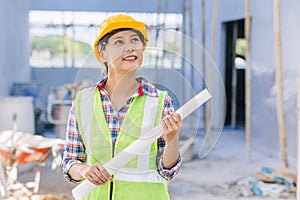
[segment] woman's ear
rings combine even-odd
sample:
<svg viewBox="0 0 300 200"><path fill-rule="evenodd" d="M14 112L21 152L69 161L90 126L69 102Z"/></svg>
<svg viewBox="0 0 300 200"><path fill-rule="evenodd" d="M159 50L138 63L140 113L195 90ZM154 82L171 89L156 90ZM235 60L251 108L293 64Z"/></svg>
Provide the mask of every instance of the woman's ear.
<svg viewBox="0 0 300 200"><path fill-rule="evenodd" d="M104 48L103 48L99 45L98 44L97 48L99 55L100 61L102 62L106 62L106 60L103 52Z"/></svg>
<svg viewBox="0 0 300 200"><path fill-rule="evenodd" d="M107 62L107 61L106 57L105 52L104 53L102 49L100 52L99 50L100 57L102 62Z"/></svg>

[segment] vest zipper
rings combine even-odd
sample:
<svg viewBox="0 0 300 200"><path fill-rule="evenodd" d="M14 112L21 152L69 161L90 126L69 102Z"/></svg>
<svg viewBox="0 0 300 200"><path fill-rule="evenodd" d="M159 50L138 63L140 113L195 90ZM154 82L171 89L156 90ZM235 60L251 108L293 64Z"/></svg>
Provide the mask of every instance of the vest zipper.
<svg viewBox="0 0 300 200"><path fill-rule="evenodd" d="M113 182L111 182L110 185L110 200L112 200L113 188Z"/></svg>
<svg viewBox="0 0 300 200"><path fill-rule="evenodd" d="M114 181L110 182L110 200L114 199L113 198L113 182ZM114 156L115 143L113 142L112 142L112 159ZM112 176L113 178L113 175Z"/></svg>

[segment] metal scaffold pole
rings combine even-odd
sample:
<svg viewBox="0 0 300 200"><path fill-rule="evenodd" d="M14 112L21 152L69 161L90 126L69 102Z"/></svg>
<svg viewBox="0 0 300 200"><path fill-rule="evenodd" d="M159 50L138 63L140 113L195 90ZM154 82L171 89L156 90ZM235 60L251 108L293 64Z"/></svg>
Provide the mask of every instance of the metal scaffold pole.
<svg viewBox="0 0 300 200"><path fill-rule="evenodd" d="M186 67L185 65L186 63L184 58L186 57L186 44L184 40L184 36L186 33L186 22L187 22L186 18L186 14L187 10L186 1L182 1L182 5L183 11L182 10L183 15L182 32L183 32L182 49L181 65L181 73L184 78L186 74L185 69L186 71ZM181 88L182 94L182 99L183 101L186 100L185 90L184 85L183 79L181 79L181 84L182 90Z"/></svg>
<svg viewBox="0 0 300 200"><path fill-rule="evenodd" d="M205 25L206 27L205 20L205 0L202 0L201 5L201 31L202 35L201 42L202 48L204 49L202 52L202 74L203 78L202 87L205 88L206 72L206 66L205 51L204 52L205 48L206 50L205 45L206 47L205 42L206 34L205 36L206 30ZM205 108L204 110L203 108L203 113L204 119L205 121L206 112Z"/></svg>
<svg viewBox="0 0 300 200"><path fill-rule="evenodd" d="M212 32L211 49L211 57L214 62L215 60L215 55L216 37L217 30L218 16L218 0L214 0L213 20ZM212 102L210 101L208 101L205 108L206 109L205 114L206 114L205 119L205 124L206 132L208 140L208 144L210 141L211 133L210 126L211 118L211 114ZM213 95L214 87L214 74L213 67L211 66L209 66L208 75L208 87L211 94Z"/></svg>
<svg viewBox="0 0 300 200"><path fill-rule="evenodd" d="M161 28L159 23L160 19L161 7L161 1L159 0L157 0L157 14L156 12L157 18L156 30L155 41L155 48L159 47L158 46L159 33ZM155 61L155 81L157 82L159 79L158 63L159 57L158 52L156 52ZM158 51L158 49L155 50Z"/></svg>
<svg viewBox="0 0 300 200"><path fill-rule="evenodd" d="M190 77L191 75L191 85L193 89L195 85L194 80L194 70L193 66L194 60L194 51L193 40L190 40L190 60L192 64L191 65L191 69L190 73L191 71ZM192 39L194 38L193 29L193 0L190 0L189 3L189 34L191 35L189 35Z"/></svg>
<svg viewBox="0 0 300 200"><path fill-rule="evenodd" d="M189 10L188 8L189 14L189 34L190 38L191 38L189 43L190 43L189 49L190 61L189 65L190 69L190 83L192 88L195 89L194 71L194 65L193 67L194 61L194 48L193 41L194 37L193 28L193 0L189 0ZM191 126L194 130L195 127L193 127L195 123L195 119L194 115L193 115L190 120L190 128ZM193 91L189 91L187 96L192 95Z"/></svg>

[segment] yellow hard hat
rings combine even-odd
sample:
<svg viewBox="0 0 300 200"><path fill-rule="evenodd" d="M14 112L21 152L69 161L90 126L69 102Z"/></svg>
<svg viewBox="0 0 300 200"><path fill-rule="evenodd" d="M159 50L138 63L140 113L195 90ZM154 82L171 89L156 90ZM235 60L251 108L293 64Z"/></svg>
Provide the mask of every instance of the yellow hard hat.
<svg viewBox="0 0 300 200"><path fill-rule="evenodd" d="M137 21L135 20L131 17L127 15L123 14L119 14L110 17L106 19L101 23L99 27L96 35L96 39L94 42L94 53L98 61L101 62L101 60L98 47L99 41L107 34L114 30L118 29L127 28L134 29L138 31L143 35L144 39L144 49L146 48L148 39L148 33L147 35L146 25L142 22Z"/></svg>

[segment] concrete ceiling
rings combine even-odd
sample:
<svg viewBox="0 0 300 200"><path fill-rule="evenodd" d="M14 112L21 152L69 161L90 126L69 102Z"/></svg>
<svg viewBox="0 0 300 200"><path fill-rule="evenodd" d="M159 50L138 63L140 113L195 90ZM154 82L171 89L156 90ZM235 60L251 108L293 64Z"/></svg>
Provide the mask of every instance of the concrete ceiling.
<svg viewBox="0 0 300 200"><path fill-rule="evenodd" d="M170 13L182 13L184 0L108 0L49 0L31 0L30 10L44 10L67 11L83 11L106 12L131 12L150 13L154 13L158 12L165 13L163 12Z"/></svg>

